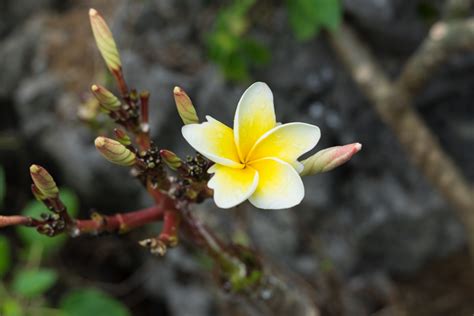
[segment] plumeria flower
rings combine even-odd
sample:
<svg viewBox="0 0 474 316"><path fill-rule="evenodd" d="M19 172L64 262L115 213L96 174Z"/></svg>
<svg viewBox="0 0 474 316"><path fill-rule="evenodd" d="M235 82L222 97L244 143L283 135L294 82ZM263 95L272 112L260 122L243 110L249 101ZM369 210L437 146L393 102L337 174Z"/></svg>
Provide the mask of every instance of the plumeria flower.
<svg viewBox="0 0 474 316"><path fill-rule="evenodd" d="M182 133L184 137L194 149L215 163L207 172L214 174L208 183L209 188L214 189L214 200L219 208L232 208L248 199L255 207L265 209L280 209L293 207L301 202L305 192L303 183L299 173L303 170L303 165L297 160L300 156L314 148L320 138L320 129L316 126L304 123L277 124L275 115L272 92L266 84L261 82L256 82L245 91L238 103L234 119L233 129L207 115L207 122L199 124L190 124L183 126Z"/></svg>

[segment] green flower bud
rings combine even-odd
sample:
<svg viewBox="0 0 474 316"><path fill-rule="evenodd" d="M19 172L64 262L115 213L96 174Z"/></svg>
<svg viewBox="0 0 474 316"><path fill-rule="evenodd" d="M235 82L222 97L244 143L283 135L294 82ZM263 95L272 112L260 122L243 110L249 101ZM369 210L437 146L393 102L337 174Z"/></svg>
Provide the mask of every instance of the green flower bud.
<svg viewBox="0 0 474 316"><path fill-rule="evenodd" d="M104 158L113 163L124 166L130 166L135 164L136 160L136 155L123 145L119 142L105 137L97 137L95 141L95 145Z"/></svg>
<svg viewBox="0 0 474 316"><path fill-rule="evenodd" d="M92 85L91 90L94 95L98 101L100 105L107 113L110 112L116 111L120 109L121 104L119 100L114 94L104 87L99 85Z"/></svg>
<svg viewBox="0 0 474 316"><path fill-rule="evenodd" d="M178 112L181 118L185 125L195 123L199 123L199 119L196 112L191 100L184 90L179 87L175 87L173 91L174 97Z"/></svg>
<svg viewBox="0 0 474 316"><path fill-rule="evenodd" d="M34 164L30 166L30 174L36 189L36 194L35 195L38 199L57 198L59 191L56 184L54 180L47 170L42 167Z"/></svg>
<svg viewBox="0 0 474 316"><path fill-rule="evenodd" d="M169 168L173 170L177 170L178 168L182 166L182 160L174 153L168 150L162 149L164 150L160 150L160 155Z"/></svg>
<svg viewBox="0 0 474 316"><path fill-rule="evenodd" d="M94 37L98 48L107 66L112 73L121 72L121 63L120 56L118 51L112 34L108 26L102 16L94 9L90 9L89 12L90 21Z"/></svg>
<svg viewBox="0 0 474 316"><path fill-rule="evenodd" d="M127 146L131 145L131 141L130 137L126 134L126 132L121 129L116 129L118 128L114 129L114 133L118 142L120 142L122 145Z"/></svg>

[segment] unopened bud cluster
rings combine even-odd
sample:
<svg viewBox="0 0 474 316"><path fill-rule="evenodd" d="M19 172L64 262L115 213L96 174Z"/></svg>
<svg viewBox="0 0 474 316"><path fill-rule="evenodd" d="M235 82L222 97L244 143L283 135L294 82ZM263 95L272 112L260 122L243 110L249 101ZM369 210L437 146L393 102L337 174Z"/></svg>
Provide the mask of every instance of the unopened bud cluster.
<svg viewBox="0 0 474 316"><path fill-rule="evenodd" d="M42 212L41 217L44 222L36 228L39 233L52 237L62 232L66 229L66 224L64 220L59 214L55 213L43 213Z"/></svg>

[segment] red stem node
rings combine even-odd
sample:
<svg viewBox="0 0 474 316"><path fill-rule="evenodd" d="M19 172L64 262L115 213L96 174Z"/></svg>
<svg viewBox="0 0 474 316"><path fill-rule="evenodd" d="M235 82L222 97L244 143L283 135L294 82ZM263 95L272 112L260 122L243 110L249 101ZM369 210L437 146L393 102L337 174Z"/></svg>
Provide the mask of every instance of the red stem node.
<svg viewBox="0 0 474 316"><path fill-rule="evenodd" d="M178 230L180 222L180 217L176 210L172 209L170 210L166 210L164 214L163 227L162 231L159 236L159 239L164 242L167 246L171 247L175 247L178 242Z"/></svg>

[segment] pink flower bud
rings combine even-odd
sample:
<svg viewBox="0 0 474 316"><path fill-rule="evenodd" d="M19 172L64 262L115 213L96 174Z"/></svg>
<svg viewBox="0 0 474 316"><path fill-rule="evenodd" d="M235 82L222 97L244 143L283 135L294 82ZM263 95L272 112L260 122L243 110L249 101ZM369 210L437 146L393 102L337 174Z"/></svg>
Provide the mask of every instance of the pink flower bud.
<svg viewBox="0 0 474 316"><path fill-rule="evenodd" d="M304 166L304 170L299 174L302 176L315 174L329 171L343 164L351 159L353 155L354 155L361 150L362 146L360 143L347 144L349 145L332 147L322 150L305 160L301 162Z"/></svg>

